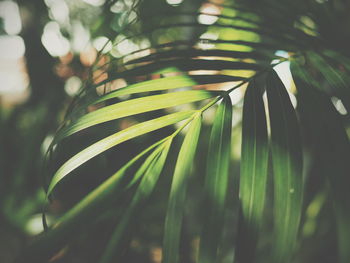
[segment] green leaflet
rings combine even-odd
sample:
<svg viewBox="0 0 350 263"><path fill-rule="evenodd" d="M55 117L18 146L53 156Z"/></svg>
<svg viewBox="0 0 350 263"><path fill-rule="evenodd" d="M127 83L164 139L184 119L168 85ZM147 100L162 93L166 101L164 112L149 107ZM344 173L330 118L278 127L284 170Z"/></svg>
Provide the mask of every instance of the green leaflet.
<svg viewBox="0 0 350 263"><path fill-rule="evenodd" d="M134 195L130 204L115 229L103 255L99 263L107 263L112 262L115 258L120 252L120 246L122 238L125 234L126 230L130 224L130 221L135 220L135 217L133 217L137 210L147 199L151 194L158 180L166 160L171 145L172 139L165 141L165 143L161 145L148 157L144 163L137 172L139 175L143 175L142 179Z"/></svg>
<svg viewBox="0 0 350 263"><path fill-rule="evenodd" d="M114 134L99 141L86 148L82 151L72 157L60 167L53 177L48 188L47 195L50 195L55 186L68 174L75 169L92 158L105 151L121 143L136 137L144 134L164 127L178 122L187 118L194 114L197 111L191 110L188 111L178 112L137 124Z"/></svg>
<svg viewBox="0 0 350 263"><path fill-rule="evenodd" d="M128 95L145 92L173 89L181 87L192 86L198 84L194 80L187 76L182 75L180 76L167 77L153 80L144 81L139 83L133 84L127 86L108 93L85 103L74 110L73 113L78 112L82 110L85 110L87 106L92 105L106 101L110 99L120 97L118 96ZM94 86L94 88L101 85L99 84Z"/></svg>
<svg viewBox="0 0 350 263"><path fill-rule="evenodd" d="M103 102L104 102L110 99L117 98L124 95L130 95L138 93L157 91L168 90L180 88L189 87L196 85L203 85L208 84L228 82L235 81L241 81L246 79L242 77L238 77L227 75L181 75L179 76L163 77L163 78L145 81L139 83L133 84L127 86L108 93L97 98L88 99L84 102L82 101L76 108L72 108L67 115L66 122L67 123L78 115L85 111L88 106ZM58 135L64 131L61 128L58 132ZM60 139L56 138L54 143L58 143ZM95 88L102 85L98 84L93 87ZM61 139L63 137L60 135Z"/></svg>
<svg viewBox="0 0 350 263"><path fill-rule="evenodd" d="M60 140L77 132L92 126L113 120L129 116L147 112L179 105L202 100L210 98L218 94L217 92L212 92L200 90L192 90L190 91L176 92L165 94L149 96L125 101L108 106L87 114L83 116L62 130L57 134L55 142Z"/></svg>
<svg viewBox="0 0 350 263"><path fill-rule="evenodd" d="M179 88L184 87L189 87L195 85L202 84L206 84L219 82L226 81L234 81L233 76L223 75L218 75L214 76L208 75L202 75L194 76L183 75L179 76L166 77L158 79L150 80L130 85L125 87L109 93L100 97L94 101L89 104L94 104L102 102L107 100L113 98L124 95L129 95L137 93L145 92L166 90Z"/></svg>
<svg viewBox="0 0 350 263"><path fill-rule="evenodd" d="M196 150L201 128L201 115L197 115L193 120L184 140L178 156L172 182L165 223L165 231L163 243L163 250L164 252L163 263L177 263L179 259L179 243L182 223L183 211L185 204L186 193L187 187L187 183Z"/></svg>
<svg viewBox="0 0 350 263"><path fill-rule="evenodd" d="M229 171L231 144L232 114L232 105L229 97L225 97L219 106L214 121L210 138L207 163L207 169L205 186L207 217L204 223L200 241L199 262L204 263L214 263L217 259L217 251L221 238L227 188Z"/></svg>
<svg viewBox="0 0 350 263"><path fill-rule="evenodd" d="M226 82L243 80L245 79L241 77L237 77L226 75L181 75L179 76L163 77L163 78L145 81L139 83L133 84L127 86L108 93L97 98L92 99L87 102L82 104L71 112L69 116L86 109L89 105L93 105L99 103L104 102L110 99L117 98L124 95L129 95L138 93L167 90L186 87L190 87L196 85L200 85ZM99 86L99 84L94 87Z"/></svg>
<svg viewBox="0 0 350 263"><path fill-rule="evenodd" d="M302 207L303 184L302 171L302 153L301 142L297 118L287 92L283 84L275 71L271 71L267 78L267 92L271 130L271 141L272 161L274 177L274 194L275 240L273 247L274 257L275 263L288 262L293 254L298 233L299 226Z"/></svg>
<svg viewBox="0 0 350 263"><path fill-rule="evenodd" d="M266 190L268 155L268 143L267 128L264 104L262 98L262 91L253 79L247 89L244 100L243 114L242 135L241 161L240 168L240 194L242 213L239 226L239 238L236 251L238 262L243 262L245 263L254 262L256 244L263 216Z"/></svg>

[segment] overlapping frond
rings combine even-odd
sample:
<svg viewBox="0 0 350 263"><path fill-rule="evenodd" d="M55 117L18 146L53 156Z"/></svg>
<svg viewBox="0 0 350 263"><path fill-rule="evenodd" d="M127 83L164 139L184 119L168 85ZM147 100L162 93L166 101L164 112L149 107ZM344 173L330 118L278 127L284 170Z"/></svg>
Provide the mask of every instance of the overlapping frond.
<svg viewBox="0 0 350 263"><path fill-rule="evenodd" d="M309 179L303 168L303 150L311 145L303 140L305 130L317 137L315 150L324 164L326 176L331 183L338 225L339 243L339 262L344 263L349 261L349 227L347 223L350 218L347 201L346 176L348 172L349 142L344 126L349 125L348 118L342 119L329 100L334 96L344 103L345 109L349 112L350 93L346 75L349 71L349 64L341 57L342 52L322 41L323 24L308 31L300 18L317 9L312 15L316 25L323 13L316 4L286 1L266 1L253 8L254 4L221 5L209 2L205 4L216 6L221 13L216 15L194 12L172 14L176 22L155 25L134 39L149 38L152 46L124 54L111 55L100 53L108 63L96 63L92 70L105 74L103 78L91 79L75 105L67 115L64 125L57 133L50 150L69 138L106 123L116 123L114 133L72 154L56 171L52 177L47 191L48 195L54 194L58 185L87 162L114 147L167 126L173 127L153 145L133 159L89 194L65 215L33 245L35 252L51 243L55 248L39 257L34 255L28 250L25 255L35 258L48 258L69 239L80 220L99 211L98 207L135 187L131 200L115 228L101 259L103 263L114 262L120 258L121 244L127 241L126 232L137 220L137 214L155 189L160 176L172 177L164 228L163 259L165 263L181 262L180 240L192 163L196 160L197 145L208 143L207 159L201 162L206 167L201 190L207 207L201 229L196 235L200 237L198 263L219 262L227 204L229 182L237 175L232 168L232 145L241 143L240 176L239 192L234 193L240 200L240 212L238 225L231 224L232 230L237 228L235 260L241 263L258 262L259 244L266 219L266 202L273 200L269 205L273 207L273 220L274 236L270 240L269 262L290 262L297 250L304 205L303 196ZM239 113L240 101L232 103L230 96L238 89L245 93L242 120L242 141L231 141L233 118L235 112ZM273 69L274 65L291 62L296 89L287 86ZM185 133L172 174L162 174L171 146ZM218 108L210 126L211 136L201 140L200 131L206 128L202 117L211 108ZM210 25L197 22L180 22L183 15L196 18L200 15L214 16L218 21ZM132 116L137 123L123 129L117 122ZM167 33L170 40L165 43L155 37ZM268 191L270 170L272 174L273 190ZM327 135L318 138L317 132L327 128ZM216 38L208 39L200 35L216 33ZM293 105L292 93L297 94L297 106ZM131 41L131 36L115 43L114 48L123 41ZM191 33L191 39L181 39L187 34L189 29ZM331 138L334 143L323 142ZM288 56L278 56L281 51ZM330 55L330 50L339 55ZM143 158L143 164L137 163Z"/></svg>

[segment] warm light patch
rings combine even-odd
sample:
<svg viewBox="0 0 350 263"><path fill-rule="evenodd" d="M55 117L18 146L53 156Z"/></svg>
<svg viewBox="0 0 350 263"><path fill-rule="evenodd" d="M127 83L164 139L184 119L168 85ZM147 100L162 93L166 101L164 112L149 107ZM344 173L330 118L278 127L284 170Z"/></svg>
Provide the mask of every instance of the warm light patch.
<svg viewBox="0 0 350 263"><path fill-rule="evenodd" d="M79 91L81 86L82 86L82 82L80 78L76 76L71 76L66 82L64 87L65 91L69 96L73 96L77 95Z"/></svg>
<svg viewBox="0 0 350 263"><path fill-rule="evenodd" d="M61 34L59 24L56 22L51 22L47 23L44 29L44 32L41 39L42 43L51 56L56 57L63 56L67 54L70 50L70 44L68 40Z"/></svg>
<svg viewBox="0 0 350 263"><path fill-rule="evenodd" d="M182 0L166 0L166 2L170 5L175 6L180 4L184 1Z"/></svg>
<svg viewBox="0 0 350 263"><path fill-rule="evenodd" d="M218 19L218 15L220 15L220 9L215 5L208 3L207 3L203 5L200 10L201 13L203 13L198 16L198 21L200 24L211 25L215 23Z"/></svg>
<svg viewBox="0 0 350 263"><path fill-rule="evenodd" d="M106 53L110 51L112 49L112 45L111 41L107 38L103 36L102 36L95 39L94 38L93 45L97 50L103 52L101 53Z"/></svg>
<svg viewBox="0 0 350 263"><path fill-rule="evenodd" d="M83 0L84 2L94 6L102 6L105 2L105 0Z"/></svg>
<svg viewBox="0 0 350 263"><path fill-rule="evenodd" d="M0 16L3 20L3 27L6 33L10 35L15 35L20 33L22 28L18 5L13 1L4 1L0 2Z"/></svg>

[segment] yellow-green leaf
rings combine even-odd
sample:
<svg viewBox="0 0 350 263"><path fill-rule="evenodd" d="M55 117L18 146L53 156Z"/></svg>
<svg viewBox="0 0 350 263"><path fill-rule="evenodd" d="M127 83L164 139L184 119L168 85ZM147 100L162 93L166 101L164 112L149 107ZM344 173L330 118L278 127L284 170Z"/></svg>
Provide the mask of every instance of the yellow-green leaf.
<svg viewBox="0 0 350 263"><path fill-rule="evenodd" d="M165 224L165 231L163 243L164 258L163 259L163 263L177 263L179 259L179 246L183 212L185 203L187 184L199 138L201 127L201 116L197 115L192 122L184 140L178 156L172 182L166 217Z"/></svg>
<svg viewBox="0 0 350 263"><path fill-rule="evenodd" d="M92 158L105 151L121 143L136 137L144 134L164 127L178 122L187 118L188 118L197 111L190 110L188 111L178 112L161 117L148 121L137 124L114 134L99 141L93 144L72 157L60 167L53 177L50 183L47 194L49 195L57 184L68 174L75 169Z"/></svg>
<svg viewBox="0 0 350 263"><path fill-rule="evenodd" d="M158 147L158 151L153 152L145 162L140 168L138 172L143 174L142 180L135 193L129 206L114 230L109 242L101 259L99 263L111 263L120 252L120 247L122 239L129 226L131 222L136 222L135 217L133 217L142 204L145 202L152 192L158 180L166 160L171 145L172 139L166 141Z"/></svg>
<svg viewBox="0 0 350 263"><path fill-rule="evenodd" d="M54 140L57 141L89 127L109 121L129 116L147 112L180 105L210 98L218 94L217 92L212 92L201 90L192 90L190 91L174 92L165 94L149 96L125 101L104 107L81 117L59 132Z"/></svg>

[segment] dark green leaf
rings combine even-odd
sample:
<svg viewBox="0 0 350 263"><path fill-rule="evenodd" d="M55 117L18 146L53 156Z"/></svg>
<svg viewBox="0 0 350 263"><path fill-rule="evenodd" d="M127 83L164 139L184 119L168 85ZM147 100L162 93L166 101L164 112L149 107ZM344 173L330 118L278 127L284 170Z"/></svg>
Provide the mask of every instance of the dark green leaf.
<svg viewBox="0 0 350 263"><path fill-rule="evenodd" d="M350 181L349 177L350 165L350 143L340 116L328 96L312 86L307 84L300 76L304 74L303 70L295 66L292 69L293 76L298 90L298 98L301 121L308 137L308 145L315 157L313 161L319 168L319 174L329 182L331 190L331 197L333 204L337 226L338 244L338 250L339 256L337 262L346 263L350 261L350 228L349 224L350 218L350 206L348 200L350 200L350 194L348 188ZM314 178L319 180L322 178Z"/></svg>
<svg viewBox="0 0 350 263"><path fill-rule="evenodd" d="M232 105L229 97L225 97L219 106L214 121L209 144L205 186L207 216L203 228L200 243L199 262L204 263L212 263L217 261L217 253L222 233L222 228L227 190L228 183L231 145L232 113Z"/></svg>
<svg viewBox="0 0 350 263"><path fill-rule="evenodd" d="M60 218L57 221L48 231L43 233L31 244L24 250L20 258L18 258L18 262L43 262L49 260L53 255L53 254L58 252L70 238L90 224L96 219L96 215L101 213L110 202L118 198L122 192L122 183L128 173L130 174L129 169L138 161L156 147L162 144L170 138L168 137L159 141L147 148L126 164L112 176L91 192ZM159 148L157 148L153 153L159 154ZM138 170L140 173L144 168Z"/></svg>
<svg viewBox="0 0 350 263"><path fill-rule="evenodd" d="M288 262L294 252L297 238L302 208L303 185L302 170L302 149L297 117L293 107L290 101L288 93L275 71L271 71L267 78L267 92L269 111L271 130L271 139L272 161L274 177L274 195L275 229L275 240L273 246L274 258L274 262Z"/></svg>
<svg viewBox="0 0 350 263"><path fill-rule="evenodd" d="M239 226L239 238L236 249L238 262L245 262L243 263L255 262L255 250L258 236L263 218L266 190L268 155L268 143L266 119L261 87L253 80L247 88L244 100L242 132L242 142L240 184L240 194L242 213Z"/></svg>

